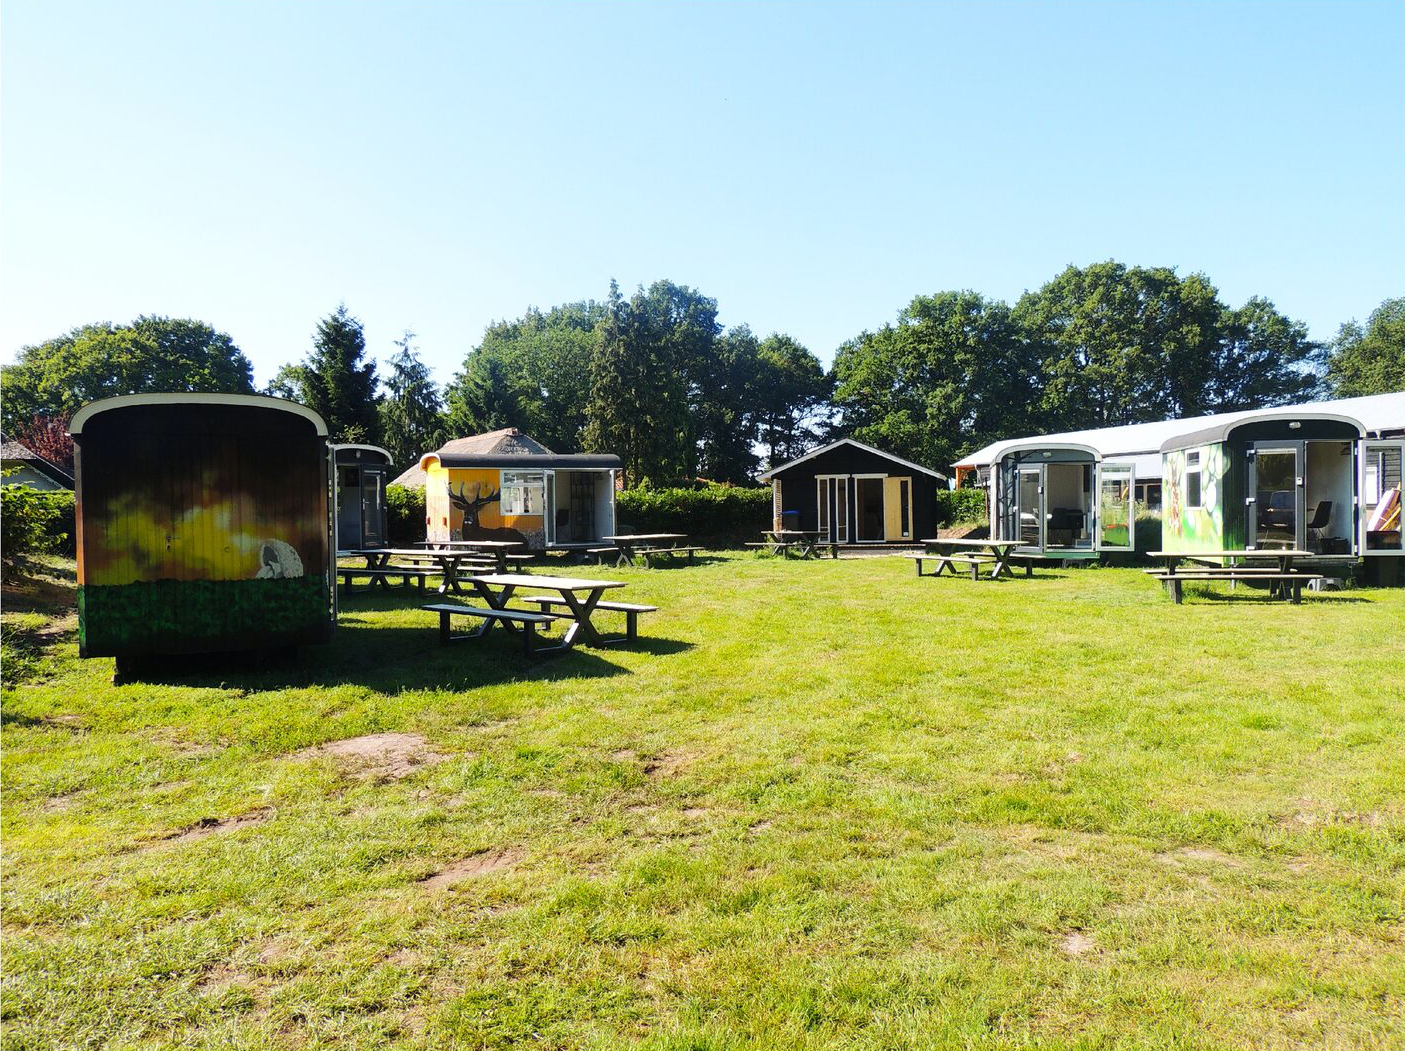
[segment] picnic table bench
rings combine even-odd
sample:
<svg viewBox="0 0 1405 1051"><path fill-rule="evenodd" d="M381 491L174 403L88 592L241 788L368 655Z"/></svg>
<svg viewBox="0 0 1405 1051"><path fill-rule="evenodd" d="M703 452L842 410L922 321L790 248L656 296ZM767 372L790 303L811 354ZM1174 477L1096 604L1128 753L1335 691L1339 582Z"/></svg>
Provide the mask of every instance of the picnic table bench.
<svg viewBox="0 0 1405 1051"><path fill-rule="evenodd" d="M485 569L501 569L510 566L509 560L522 559L530 557L509 554L507 548L518 546L516 542L482 542L493 544L492 554L479 554L459 546L441 549L411 548L371 548L348 551L348 555L364 558L367 569L389 571L386 575L398 576L402 567L391 564L393 559L411 561L417 565L434 564L443 580L438 590L440 594L464 592L460 580L464 570L475 572ZM387 588L382 576L376 576L374 581ZM432 576L437 571L425 569Z"/></svg>
<svg viewBox="0 0 1405 1051"><path fill-rule="evenodd" d="M1322 575L1293 569L1293 561L1298 558L1311 557L1312 553L1304 550L1287 548L1283 549L1246 549L1207 551L1152 551L1148 556L1164 561L1165 569L1149 571L1149 575L1163 584L1175 604L1182 604L1183 584L1188 581L1230 581L1232 589L1238 582L1264 581L1269 584L1269 598L1283 598L1297 605L1301 600L1301 590L1304 585L1323 579ZM1276 566L1249 566L1237 560L1274 560ZM1205 565L1205 560L1225 560L1227 565ZM1178 566L1184 559L1199 563L1186 567Z"/></svg>
<svg viewBox="0 0 1405 1051"><path fill-rule="evenodd" d="M626 639L632 641L637 639L637 621L640 614L658 611L657 606L629 603L599 601L594 607L596 611L622 612L626 617ZM570 608L563 598L554 598L550 596L525 596L524 601L542 606L544 612L550 612L551 608L560 607Z"/></svg>
<svg viewBox="0 0 1405 1051"><path fill-rule="evenodd" d="M423 605L422 610L438 613L441 646L456 641L481 638L494 623L517 624L522 630L525 654L530 657L539 652L535 637L535 630L538 625L553 623L558 618L548 613L535 613L525 610L512 610L488 608L443 603ZM456 635L452 633L451 619L456 616L467 616L481 618L482 623L477 631Z"/></svg>
<svg viewBox="0 0 1405 1051"><path fill-rule="evenodd" d="M1034 556L1016 556L1013 550L1023 542L986 539L929 538L921 541L925 548L924 553L908 555L914 561L917 575L939 576L948 568L955 576L958 566L966 567L972 580L979 580L982 567L990 566L989 580L1012 575L1010 562L1017 557L1024 565L1026 578L1032 576ZM936 563L936 571L924 575L924 565L928 562Z"/></svg>
<svg viewBox="0 0 1405 1051"><path fill-rule="evenodd" d="M427 577L437 575L436 571L425 568L386 565L382 567L348 567L338 566L337 574L346 595L357 593L353 585L353 578L370 578L365 590L370 590L378 585L384 589L405 588L414 580L421 591L425 590ZM397 577L402 581L399 585L393 585L388 582Z"/></svg>

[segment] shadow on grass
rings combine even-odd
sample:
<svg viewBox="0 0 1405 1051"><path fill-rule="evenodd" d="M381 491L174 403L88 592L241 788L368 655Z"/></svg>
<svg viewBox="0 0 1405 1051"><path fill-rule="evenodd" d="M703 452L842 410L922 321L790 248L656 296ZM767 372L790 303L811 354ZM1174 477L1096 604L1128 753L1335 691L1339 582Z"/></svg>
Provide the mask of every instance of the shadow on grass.
<svg viewBox="0 0 1405 1051"><path fill-rule="evenodd" d="M1202 599L1214 602L1230 602L1250 600L1257 600L1264 603L1274 603L1292 606L1292 603L1278 596L1270 596L1266 588L1242 586L1238 589L1230 590L1211 590L1207 588L1185 587L1184 597ZM1371 599L1338 592L1310 592L1305 589L1303 595L1305 605L1308 600L1316 603L1341 604L1370 603Z"/></svg>
<svg viewBox="0 0 1405 1051"><path fill-rule="evenodd" d="M613 650L667 655L693 648L690 643L641 635L637 640L603 647L579 647L561 655L525 656L520 635L496 626L482 638L457 641L447 646L440 644L437 616L417 610L423 602L464 600L470 596L420 596L417 590L354 596L351 603L342 603L338 625L328 643L285 650L220 654L165 655L138 660L123 681L241 689L251 692L354 684L385 694L427 689L463 690L517 680L534 681L608 677L629 672L608 658ZM424 620L411 626L382 624L366 614L406 612ZM609 636L616 629L608 614L598 614L597 627ZM539 644L551 645L558 641L565 626L539 638Z"/></svg>

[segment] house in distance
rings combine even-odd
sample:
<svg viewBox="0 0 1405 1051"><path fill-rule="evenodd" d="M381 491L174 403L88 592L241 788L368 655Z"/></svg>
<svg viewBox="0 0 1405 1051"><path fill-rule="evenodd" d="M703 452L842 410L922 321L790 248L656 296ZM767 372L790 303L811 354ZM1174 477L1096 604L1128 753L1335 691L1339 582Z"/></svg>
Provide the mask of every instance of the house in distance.
<svg viewBox="0 0 1405 1051"><path fill-rule="evenodd" d="M425 487L427 541L436 542L452 540L509 540L523 543L528 551L567 550L601 545L601 538L615 533L615 481L622 464L617 456L598 454L556 454L514 427L450 441L398 477L393 484Z"/></svg>
<svg viewBox="0 0 1405 1051"><path fill-rule="evenodd" d="M759 479L771 484L773 496L773 528L818 531L822 542L840 544L909 544L935 535L936 489L945 487L945 475L848 437L823 446L765 473Z"/></svg>

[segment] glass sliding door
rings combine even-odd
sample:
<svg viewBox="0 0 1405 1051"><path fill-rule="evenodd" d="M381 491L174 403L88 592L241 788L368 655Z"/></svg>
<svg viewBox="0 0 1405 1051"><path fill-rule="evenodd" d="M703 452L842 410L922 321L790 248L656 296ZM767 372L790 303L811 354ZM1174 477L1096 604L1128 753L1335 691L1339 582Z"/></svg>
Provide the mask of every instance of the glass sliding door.
<svg viewBox="0 0 1405 1051"><path fill-rule="evenodd" d="M847 543L849 535L848 526L848 476L821 476L816 478L818 505L818 526L822 541L829 543Z"/></svg>
<svg viewBox="0 0 1405 1051"><path fill-rule="evenodd" d="M1131 464L1100 464L1097 469L1098 480L1097 537L1099 550L1130 551L1134 546L1134 515L1133 506L1134 488L1133 469Z"/></svg>
<svg viewBox="0 0 1405 1051"><path fill-rule="evenodd" d="M1365 555L1405 555L1405 530L1402 526L1402 484L1405 480L1405 441L1367 441L1362 444L1359 468L1360 516L1360 552Z"/></svg>
<svg viewBox="0 0 1405 1051"><path fill-rule="evenodd" d="M1045 516L1043 504L1043 465L1019 468L1016 495L1016 510L1019 533L1016 538L1021 541L1023 547L1042 551L1044 545L1044 535Z"/></svg>
<svg viewBox="0 0 1405 1051"><path fill-rule="evenodd" d="M1255 449L1251 461L1249 534L1254 548L1289 549L1301 547L1300 530L1301 521L1301 472L1299 468L1299 451L1296 447Z"/></svg>

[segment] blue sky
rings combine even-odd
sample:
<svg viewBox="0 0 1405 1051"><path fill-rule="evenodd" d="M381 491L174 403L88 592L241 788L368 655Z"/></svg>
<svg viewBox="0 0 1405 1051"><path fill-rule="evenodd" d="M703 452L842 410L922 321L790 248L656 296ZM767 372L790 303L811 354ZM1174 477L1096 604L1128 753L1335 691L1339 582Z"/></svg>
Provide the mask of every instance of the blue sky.
<svg viewBox="0 0 1405 1051"><path fill-rule="evenodd" d="M80 323L155 313L198 317L231 334L254 361L260 383L307 350L316 320L345 299L380 359L408 326L441 381L449 378L490 321L558 303L668 277L718 298L723 323L791 333L827 361L842 340L886 322L915 294L961 287L1012 300L1069 265L1107 259L1207 273L1231 303L1264 294L1322 339L1405 287L1405 3L812 4L101 3L7 0L0 16L0 358Z"/></svg>

